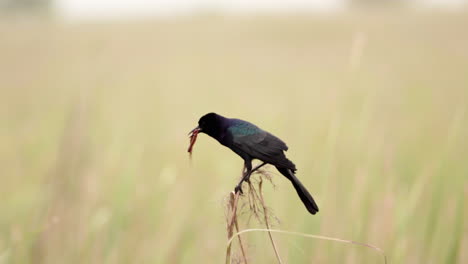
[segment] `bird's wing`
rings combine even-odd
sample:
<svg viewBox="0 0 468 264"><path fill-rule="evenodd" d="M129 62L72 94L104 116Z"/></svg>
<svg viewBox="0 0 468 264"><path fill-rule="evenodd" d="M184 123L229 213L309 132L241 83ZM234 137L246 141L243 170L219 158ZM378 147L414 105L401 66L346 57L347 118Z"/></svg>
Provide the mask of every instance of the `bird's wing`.
<svg viewBox="0 0 468 264"><path fill-rule="evenodd" d="M254 126L248 130L251 133L245 133L246 129L244 128L242 133L239 132L239 128L236 127L229 129L233 137L233 144L235 147L248 154L252 157L277 166L288 168L295 170L295 165L286 158L283 151L287 151L288 149L287 145L281 140L275 136Z"/></svg>

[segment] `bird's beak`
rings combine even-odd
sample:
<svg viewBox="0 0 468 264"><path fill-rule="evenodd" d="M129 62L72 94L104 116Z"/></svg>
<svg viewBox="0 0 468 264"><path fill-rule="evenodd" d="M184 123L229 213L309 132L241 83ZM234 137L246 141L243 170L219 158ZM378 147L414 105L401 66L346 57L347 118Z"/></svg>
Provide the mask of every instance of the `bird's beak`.
<svg viewBox="0 0 468 264"><path fill-rule="evenodd" d="M191 155L193 147L197 138L198 133L201 131L201 128L198 126L193 129L193 130L189 132L190 141L190 145L189 146L188 151L190 154Z"/></svg>
<svg viewBox="0 0 468 264"><path fill-rule="evenodd" d="M190 136L191 136L195 134L195 135L202 131L202 129L198 126L196 127L187 134Z"/></svg>

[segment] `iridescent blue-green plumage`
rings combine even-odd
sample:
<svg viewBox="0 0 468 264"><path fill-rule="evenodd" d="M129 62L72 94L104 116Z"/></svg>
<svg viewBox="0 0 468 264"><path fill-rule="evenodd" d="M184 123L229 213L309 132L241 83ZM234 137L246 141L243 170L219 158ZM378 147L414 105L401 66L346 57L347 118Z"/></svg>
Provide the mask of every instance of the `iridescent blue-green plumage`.
<svg viewBox="0 0 468 264"><path fill-rule="evenodd" d="M230 119L229 123L230 123L229 127L226 129L233 135L240 136L244 136L257 134L263 132L263 130L262 130L256 126L248 122L242 120L236 119Z"/></svg>
<svg viewBox="0 0 468 264"><path fill-rule="evenodd" d="M217 140L223 145L229 148L244 159L245 165L248 172L252 170L251 160L257 159L275 166L279 172L291 181L299 196L309 212L313 214L318 213L318 208L312 197L307 190L295 176L296 167L294 163L287 159L284 153L288 148L286 144L280 139L266 131L261 129L255 125L244 120L227 118L214 113L210 113L200 118L199 123L200 131L209 135Z"/></svg>
<svg viewBox="0 0 468 264"><path fill-rule="evenodd" d="M232 141L228 142L232 144L229 147L237 148L235 152L240 151L247 153L252 157L266 162L271 164L276 165L290 169L294 171L297 169L292 162L288 160L283 152L289 149L283 141L271 134L246 121L235 119L227 119L228 126L227 131L232 137Z"/></svg>

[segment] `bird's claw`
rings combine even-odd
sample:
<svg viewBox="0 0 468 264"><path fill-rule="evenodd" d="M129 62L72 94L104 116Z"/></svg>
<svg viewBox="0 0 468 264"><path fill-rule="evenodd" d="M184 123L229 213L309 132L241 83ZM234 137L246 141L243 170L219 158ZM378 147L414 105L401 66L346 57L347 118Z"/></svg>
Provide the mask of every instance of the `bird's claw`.
<svg viewBox="0 0 468 264"><path fill-rule="evenodd" d="M237 194L239 191L241 195L242 193L243 195L243 193L241 185L237 185L235 188L234 192Z"/></svg>

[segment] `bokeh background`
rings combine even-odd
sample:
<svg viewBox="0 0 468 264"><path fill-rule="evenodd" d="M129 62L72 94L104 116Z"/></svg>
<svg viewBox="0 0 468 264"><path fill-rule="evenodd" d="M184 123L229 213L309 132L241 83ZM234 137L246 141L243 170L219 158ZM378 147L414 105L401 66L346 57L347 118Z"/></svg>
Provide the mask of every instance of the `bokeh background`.
<svg viewBox="0 0 468 264"><path fill-rule="evenodd" d="M211 111L248 120L275 134L287 142L290 148L288 155L297 165L299 177L317 200L321 210L315 217L307 213L289 182L271 168L275 185L265 184L265 199L279 221L274 221L274 228L354 240L372 244L384 249L391 263L468 263L467 195L468 191L468 33L468 14L465 1L275 1L270 3L259 1L142 1L7 0L0 2L0 195L0 263L220 263L224 261L226 245L225 199L240 177L243 160L207 136L200 134L191 161L186 151L188 144L187 134L196 124L200 116ZM285 263L383 263L382 258L374 251L352 245L280 235L274 235ZM274 255L265 232L245 235L250 263L275 263ZM252 220L248 227L263 226Z"/></svg>

